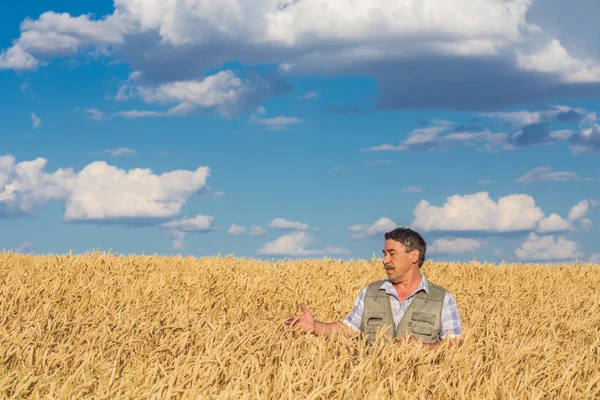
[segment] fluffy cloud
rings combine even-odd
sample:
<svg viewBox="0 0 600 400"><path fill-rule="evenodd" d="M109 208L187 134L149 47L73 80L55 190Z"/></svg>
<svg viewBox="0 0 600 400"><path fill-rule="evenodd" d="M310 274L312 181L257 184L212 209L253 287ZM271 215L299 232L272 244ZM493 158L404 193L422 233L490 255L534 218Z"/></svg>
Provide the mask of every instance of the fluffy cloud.
<svg viewBox="0 0 600 400"><path fill-rule="evenodd" d="M585 199L575 205L570 209L568 217L570 221L574 221L579 220L585 216L589 212L590 208L598 204L598 202L593 200L591 201Z"/></svg>
<svg viewBox="0 0 600 400"><path fill-rule="evenodd" d="M204 187L210 171L207 167L201 167L194 171L185 171L181 170L168 172L158 175L153 174L150 169L137 168L127 171L109 165L104 162L93 162L63 183L68 192L64 217L66 221L83 220L108 220L148 218L171 218L179 214L188 197Z"/></svg>
<svg viewBox="0 0 600 400"><path fill-rule="evenodd" d="M185 232L173 230L170 230L166 232L168 234L172 241L172 245L173 249L182 249L184 248L186 243L185 240Z"/></svg>
<svg viewBox="0 0 600 400"><path fill-rule="evenodd" d="M185 238L186 234L190 232L206 232L214 230L213 224L214 220L214 216L210 216L196 215L198 216L174 220L160 224L160 228L166 231L167 235L171 238L173 249L183 249L186 243Z"/></svg>
<svg viewBox="0 0 600 400"><path fill-rule="evenodd" d="M468 231L491 232L505 232L535 230L539 221L545 216L542 210L536 206L533 198L527 195L521 194L510 195L501 198L496 202L492 200L486 191L474 194L448 196L445 204L440 207L432 205L426 200L419 202L414 211L414 218L411 225L426 232L433 231Z"/></svg>
<svg viewBox="0 0 600 400"><path fill-rule="evenodd" d="M539 27L528 20L528 12L533 2L529 0L463 0L460 4L428 0L354 2L349 0L266 0L239 0L226 2L141 0L114 0L114 13L99 19L86 15L77 16L47 12L35 20L27 18L20 26L21 33L11 46L0 53L0 68L33 69L58 56L72 56L98 53L124 60L151 81L173 82L193 79L230 61L238 61L247 65L282 65L281 71L290 74L333 74L373 76L378 82L382 92L377 106L382 109L411 107L422 108L487 109L549 98L558 98L576 95L597 97L599 91L600 71L596 60L576 57L561 40L544 31L544 24L557 18L541 18ZM589 15L598 10L596 3L590 3ZM474 75L473 69L485 72Z"/></svg>
<svg viewBox="0 0 600 400"><path fill-rule="evenodd" d="M135 82L140 79L135 76L130 79L131 83L120 88L117 97L121 100L125 100L130 97L138 97L148 104L154 104L171 107L164 111L148 110L138 110L120 111L108 116L96 109L86 110L94 119L102 119L112 117L123 117L128 119L151 117L171 117L184 116L197 111L216 114L227 118L247 112L258 107L262 101L270 97L279 95L291 91L291 86L280 79L274 78L254 76L250 78L240 78L233 71L224 70L199 80L176 81L155 86L145 86ZM256 122L273 127L282 127L303 122L295 117L278 117L267 119L257 119ZM128 96L121 95L128 89Z"/></svg>
<svg viewBox="0 0 600 400"><path fill-rule="evenodd" d="M232 224L228 230L228 234L231 235L245 235L247 232L248 231L246 227L237 225L236 224Z"/></svg>
<svg viewBox="0 0 600 400"><path fill-rule="evenodd" d="M435 254L456 254L470 252L475 252L481 248L482 244L480 240L469 238L456 238L446 237L444 238L436 239L431 246L428 246L428 253Z"/></svg>
<svg viewBox="0 0 600 400"><path fill-rule="evenodd" d="M275 229L286 230L298 230L305 231L310 229L309 225L304 223L286 220L282 218L275 218L269 223L268 227Z"/></svg>
<svg viewBox="0 0 600 400"><path fill-rule="evenodd" d="M580 177L577 173L573 172L563 171L552 171L552 167L539 167L531 170L526 173L515 181L516 182L550 181L593 181L593 178L584 178Z"/></svg>
<svg viewBox="0 0 600 400"><path fill-rule="evenodd" d="M394 229L398 226L395 222L388 218L382 217L375 222L371 225L367 224L356 224L349 227L348 230L350 233L350 237L356 239L360 239L373 236L390 231Z"/></svg>
<svg viewBox="0 0 600 400"><path fill-rule="evenodd" d="M213 229L214 216L208 216L198 215L192 218L186 218L179 220L175 220L160 224L160 227L166 230L174 230L184 232L201 232L211 230Z"/></svg>
<svg viewBox="0 0 600 400"><path fill-rule="evenodd" d="M568 260L575 259L582 256L582 253L579 251L577 242L570 241L561 236L556 239L554 235L544 236L538 236L534 233L530 233L526 241L520 247L516 249L514 253L519 260L530 261Z"/></svg>
<svg viewBox="0 0 600 400"><path fill-rule="evenodd" d="M32 161L24 161L17 163L12 155L0 156L0 217L7 217L31 214L39 207L51 200L62 200L69 194L65 184L73 175L72 171L60 169L53 173L44 172L48 161L40 157Z"/></svg>
<svg viewBox="0 0 600 400"><path fill-rule="evenodd" d="M250 234L250 236L263 236L267 234L267 231L263 228L259 226L251 226L250 229L236 224L232 224L229 229L228 232L229 235L243 235Z"/></svg>
<svg viewBox="0 0 600 400"><path fill-rule="evenodd" d="M420 229L426 232L476 232L480 234L495 233L524 232L537 232L541 233L569 231L575 229L573 223L585 216L591 206L598 203L584 199L570 209L568 219L564 219L556 213L552 213L548 216L535 204L535 200L530 195L520 194L515 194L499 198L497 202L491 199L486 191L474 194L456 195L447 198L445 204L439 207L432 205L424 199L414 208L414 218L411 223L416 229Z"/></svg>
<svg viewBox="0 0 600 400"><path fill-rule="evenodd" d="M557 214L553 213L547 217L541 220L540 220L537 231L541 233L558 232L572 230L573 228L571 221L564 219Z"/></svg>
<svg viewBox="0 0 600 400"><path fill-rule="evenodd" d="M13 156L0 156L0 216L14 216L30 214L49 200L61 200L65 202L64 220L69 221L132 221L138 219L169 219L177 216L189 197L205 187L210 171L208 167L200 167L194 171L177 170L156 175L149 169L136 168L128 171L119 169L104 162L93 162L77 173L70 169L59 169L53 173L45 172L47 162L44 158L16 163Z"/></svg>
<svg viewBox="0 0 600 400"><path fill-rule="evenodd" d="M322 255L330 254L333 255L349 254L351 252L348 249L336 247L328 246L323 250L313 249L306 249L314 243L314 237L305 232L294 232L289 234L282 236L271 242L267 243L257 250L257 253L262 255L283 256L299 256Z"/></svg>
<svg viewBox="0 0 600 400"><path fill-rule="evenodd" d="M536 53L532 54L524 54L518 51L517 62L522 69L545 73L552 73L556 74L565 82L578 83L597 82L600 78L600 64L595 60L579 60L570 55L560 42L561 41L554 39L547 46Z"/></svg>
<svg viewBox="0 0 600 400"><path fill-rule="evenodd" d="M597 113L590 113L579 123L579 131L574 133L569 139L571 150L574 154L593 153L600 154L600 125L597 121Z"/></svg>

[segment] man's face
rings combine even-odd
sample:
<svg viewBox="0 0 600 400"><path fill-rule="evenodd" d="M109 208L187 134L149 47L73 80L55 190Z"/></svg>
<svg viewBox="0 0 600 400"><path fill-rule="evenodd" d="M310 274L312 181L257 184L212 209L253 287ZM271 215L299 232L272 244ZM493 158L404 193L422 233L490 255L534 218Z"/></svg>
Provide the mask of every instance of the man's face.
<svg viewBox="0 0 600 400"><path fill-rule="evenodd" d="M399 242L388 238L385 243L383 251L384 256L383 260L383 264L390 280L394 283L398 283L404 279L411 268L418 267L417 263L419 255L419 251L415 249L407 254L406 247Z"/></svg>

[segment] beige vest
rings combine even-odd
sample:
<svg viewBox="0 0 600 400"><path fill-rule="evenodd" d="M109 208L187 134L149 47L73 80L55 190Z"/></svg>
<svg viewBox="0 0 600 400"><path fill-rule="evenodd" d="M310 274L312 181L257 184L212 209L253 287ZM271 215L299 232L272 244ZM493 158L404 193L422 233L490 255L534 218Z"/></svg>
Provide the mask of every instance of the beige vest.
<svg viewBox="0 0 600 400"><path fill-rule="evenodd" d="M440 339L441 327L441 316L446 290L442 287L428 281L429 294L421 291L415 295L396 329L393 318L389 296L384 289L379 289L385 281L381 280L369 284L364 301L364 309L361 324L361 331L367 338L367 344L372 344L379 330L383 332L384 341L388 342L393 339L409 333L420 339L425 343L434 343Z"/></svg>

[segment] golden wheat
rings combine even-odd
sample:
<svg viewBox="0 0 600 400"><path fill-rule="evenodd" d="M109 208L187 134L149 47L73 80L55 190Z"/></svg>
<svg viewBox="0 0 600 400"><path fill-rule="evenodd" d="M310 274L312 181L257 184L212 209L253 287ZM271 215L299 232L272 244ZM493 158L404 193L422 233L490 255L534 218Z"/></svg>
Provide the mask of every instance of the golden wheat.
<svg viewBox="0 0 600 400"><path fill-rule="evenodd" d="M94 398L117 399L144 398L244 399L393 398L517 399L532 398L600 398L600 269L598 265L499 265L476 263L426 263L422 268L428 279L449 289L457 300L463 321L465 343L462 348L428 350L414 345L377 343L369 354L359 339L328 339L286 330L282 322L291 314L299 313L299 302L305 301L319 321L338 321L347 315L358 292L369 282L385 277L379 261L311 260L268 262L227 257L190 258L149 256L119 256L104 254L30 256L0 252L0 397L5 398Z"/></svg>

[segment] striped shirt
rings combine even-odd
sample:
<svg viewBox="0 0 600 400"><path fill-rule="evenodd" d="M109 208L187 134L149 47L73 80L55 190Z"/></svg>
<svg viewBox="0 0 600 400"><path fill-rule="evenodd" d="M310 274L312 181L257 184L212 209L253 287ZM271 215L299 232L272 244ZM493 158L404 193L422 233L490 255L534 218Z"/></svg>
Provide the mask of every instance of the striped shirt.
<svg viewBox="0 0 600 400"><path fill-rule="evenodd" d="M449 331L449 337L456 337L462 334L462 324L458 308L454 298L450 292L446 291L444 302L442 309L440 338L443 338ZM380 288L384 288L385 292L389 297L396 330L405 312L417 293L422 290L429 294L429 289L428 282L421 272L421 282L417 289L402 303L401 303L393 286L389 279L384 282ZM361 321L364 308L364 299L367 288L366 286L359 294L354 303L353 309L343 321L347 325L357 332L360 332Z"/></svg>

